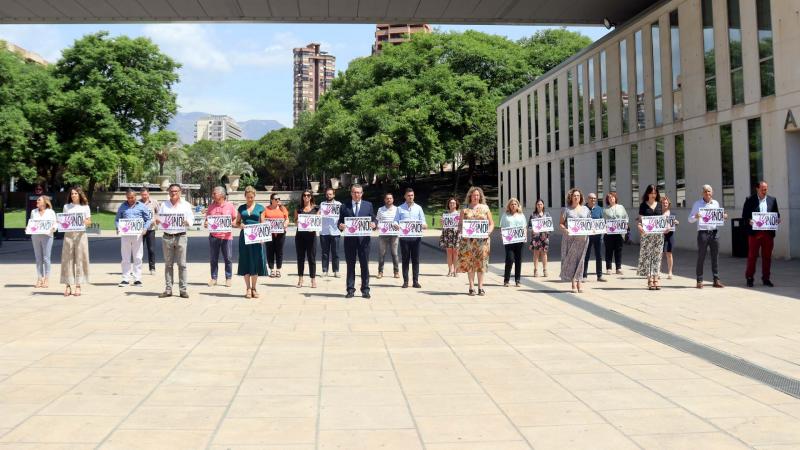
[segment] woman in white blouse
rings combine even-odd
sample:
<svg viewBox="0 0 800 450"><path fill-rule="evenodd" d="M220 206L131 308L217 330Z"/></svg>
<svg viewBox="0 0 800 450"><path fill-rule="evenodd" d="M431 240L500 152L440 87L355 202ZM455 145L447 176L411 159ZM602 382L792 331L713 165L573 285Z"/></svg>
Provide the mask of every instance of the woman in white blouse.
<svg viewBox="0 0 800 450"><path fill-rule="evenodd" d="M49 197L43 195L37 198L36 204L37 208L31 212L30 220L51 220L52 226L46 234L35 234L31 236L36 262L37 281L36 288L47 288L51 265L51 253L53 241L53 234L57 228L56 217Z"/></svg>
<svg viewBox="0 0 800 450"><path fill-rule="evenodd" d="M81 296L81 285L88 284L89 264L88 238L85 231L64 232L61 259L61 283L66 285L64 296L72 295ZM91 210L88 204L88 200L81 187L72 187L69 192L69 202L63 206L63 213L82 214L83 218L83 224L87 226L91 225Z"/></svg>

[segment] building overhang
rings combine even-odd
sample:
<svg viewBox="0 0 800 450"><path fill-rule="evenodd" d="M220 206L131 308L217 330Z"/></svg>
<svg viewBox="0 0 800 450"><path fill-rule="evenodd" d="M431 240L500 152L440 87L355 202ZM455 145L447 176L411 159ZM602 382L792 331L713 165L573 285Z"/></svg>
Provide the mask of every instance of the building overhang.
<svg viewBox="0 0 800 450"><path fill-rule="evenodd" d="M188 21L193 22L264 22L325 23L403 23L518 24L601 25L607 22L618 24L626 21L653 4L657 0L570 0L567 4L558 0L68 0L62 1L0 0L0 24L156 22Z"/></svg>

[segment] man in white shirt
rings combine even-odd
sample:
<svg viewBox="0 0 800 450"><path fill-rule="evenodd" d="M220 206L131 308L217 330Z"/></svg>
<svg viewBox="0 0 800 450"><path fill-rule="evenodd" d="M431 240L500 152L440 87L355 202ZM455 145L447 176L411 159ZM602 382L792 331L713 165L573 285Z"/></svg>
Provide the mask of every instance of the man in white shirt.
<svg viewBox="0 0 800 450"><path fill-rule="evenodd" d="M377 278L380 279L383 277L383 271L386 252L390 248L394 272L394 278L399 278L398 242L398 236L379 236L378 274ZM393 193L385 193L384 200L385 206L380 207L377 214L377 220L379 223L383 221L390 221L394 223L397 212L397 208L393 203Z"/></svg>
<svg viewBox="0 0 800 450"><path fill-rule="evenodd" d="M696 270L697 283L696 288L703 289L703 280L704 264L707 251L710 249L711 253L711 260L713 279L713 286L716 288L723 288L724 286L719 279L718 260L719 244L717 225L707 225L702 222L697 220L701 218L700 208L720 208L718 202L712 198L713 194L713 189L709 184L702 187L703 193L703 197L694 203L688 219L690 223L698 223L697 239L698 251ZM727 212L723 217L727 220Z"/></svg>
<svg viewBox="0 0 800 450"><path fill-rule="evenodd" d="M162 246L165 263L165 277L166 285L165 290L158 298L164 298L172 296L173 276L173 266L177 262L179 271L179 286L181 298L189 298L187 290L187 266L186 262L187 240L186 229L194 223L194 216L191 205L182 199L182 190L179 184L173 184L168 187L169 200L161 203L156 221L157 225L167 224L161 219L170 214L178 214L182 216L183 226L178 226L173 229L163 228Z"/></svg>
<svg viewBox="0 0 800 450"><path fill-rule="evenodd" d="M412 272L412 286L415 288L421 288L419 281L419 251L422 239L420 236L413 238L403 238L401 241L401 247L403 278L403 283L402 288L407 288L409 284L409 263L411 264ZM406 201L398 208L398 214L397 221L412 220L422 222L422 228L427 230L427 225L423 208L414 202L415 196L413 188L408 187L405 191L404 197Z"/></svg>
<svg viewBox="0 0 800 450"><path fill-rule="evenodd" d="M323 216L321 220L322 228L320 234L321 256L321 261L323 276L327 276L329 259L332 267L333 276L338 278L339 266L338 244L340 240L341 232L338 227L338 213L335 217L327 217ZM341 208L341 202L335 200L335 192L331 187L325 190L325 203L331 204L336 208Z"/></svg>

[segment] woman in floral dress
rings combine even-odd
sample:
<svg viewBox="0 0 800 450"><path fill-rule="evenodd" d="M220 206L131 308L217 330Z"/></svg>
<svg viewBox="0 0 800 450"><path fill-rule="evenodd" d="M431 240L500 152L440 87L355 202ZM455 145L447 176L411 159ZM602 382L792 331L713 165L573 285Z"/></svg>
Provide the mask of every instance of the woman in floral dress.
<svg viewBox="0 0 800 450"><path fill-rule="evenodd" d="M443 227L439 242L440 248L445 249L447 255L448 273L447 277L451 276L455 277L457 273L456 268L458 253L458 229L444 229ZM454 213L458 213L459 202L454 197L450 197L447 202L445 210L447 214Z"/></svg>
<svg viewBox="0 0 800 450"><path fill-rule="evenodd" d="M468 273L469 283L469 296L475 296L474 281L477 273L478 289L477 293L481 296L486 295L483 287L484 275L488 270L488 263L490 252L490 238L465 238L462 232L458 247L458 271ZM486 202L484 193L481 188L473 186L468 191L465 202L467 206L462 210L459 225L459 232L463 227L464 220L488 220L488 233L490 236L494 228L494 224L491 212Z"/></svg>
<svg viewBox="0 0 800 450"><path fill-rule="evenodd" d="M550 232L542 232L538 233L533 231L531 227L531 219L539 218L550 217L549 213L545 212L544 207L544 203L542 199L537 199L534 210L529 217L528 226L531 231L531 241L528 248L533 251L534 273L534 277L538 277L538 263L541 259L543 271L543 277L547 277L547 268Z"/></svg>
<svg viewBox="0 0 800 450"><path fill-rule="evenodd" d="M591 212L584 204L582 193L578 188L574 188L569 191L567 198L567 207L564 208L560 219L560 227L564 235L561 247L561 268L560 279L563 281L570 281L573 293L578 292L582 292L581 285L581 280L583 276L584 264L584 259L589 242L587 236L571 236L567 227L568 223L568 219L585 218L591 218Z"/></svg>

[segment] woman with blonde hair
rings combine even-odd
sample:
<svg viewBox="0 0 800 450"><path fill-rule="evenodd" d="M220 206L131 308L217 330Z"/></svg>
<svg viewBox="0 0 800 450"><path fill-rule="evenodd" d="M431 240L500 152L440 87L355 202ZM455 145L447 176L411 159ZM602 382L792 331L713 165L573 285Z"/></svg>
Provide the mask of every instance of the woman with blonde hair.
<svg viewBox="0 0 800 450"><path fill-rule="evenodd" d="M561 247L561 270L560 277L562 281L570 281L572 292L582 292L581 285L584 268L584 260L589 241L587 236L571 236L568 227L568 219L572 219L591 218L591 212L584 204L582 192L576 188L572 188L568 193L566 200L566 206L561 213L560 222L560 227L564 235Z"/></svg>
<svg viewBox="0 0 800 450"><path fill-rule="evenodd" d="M266 270L264 248L262 244L255 244L245 245L245 239L244 226L256 224L263 222L263 216L265 208L260 204L255 203L256 190L251 186L247 186L244 191L245 200L246 202L238 207L235 225L242 230L239 237L238 246L239 259L238 263L237 274L244 277L246 288L245 298L258 298L257 285L258 276L262 276L266 275Z"/></svg>
<svg viewBox="0 0 800 450"><path fill-rule="evenodd" d="M664 234L663 252L665 257L667 269L667 279L672 279L673 261L673 253L672 253L674 242L674 230L671 229ZM663 215L668 217L672 215L670 211L672 203L668 196L664 195L661 199L662 211ZM674 220L672 225L678 225L680 221Z"/></svg>
<svg viewBox="0 0 800 450"><path fill-rule="evenodd" d="M519 288L521 279L522 253L524 242L509 244L504 245L505 253L504 287L509 287L510 274L513 263L515 272L515 286ZM512 198L507 202L505 210L500 223L501 229L506 228L521 227L524 229L526 225L526 219L524 215L519 201L516 198Z"/></svg>
<svg viewBox="0 0 800 450"><path fill-rule="evenodd" d="M53 233L57 230L56 220L56 216L52 208L50 197L45 195L40 195L36 201L36 209L31 211L30 220L50 220L53 225L46 234L35 234L30 237L33 245L36 263L37 280L35 288L47 288L49 276L51 269L51 255L53 240Z"/></svg>
<svg viewBox="0 0 800 450"><path fill-rule="evenodd" d="M85 231L64 232L61 259L61 283L66 285L64 296L72 295L81 296L81 284L88 284L89 262L88 238ZM63 206L63 213L78 213L82 215L85 227L91 225L91 209L88 204L88 200L81 187L76 186L69 190L69 202ZM74 293L72 288L74 285Z"/></svg>
<svg viewBox="0 0 800 450"><path fill-rule="evenodd" d="M461 212L459 224L459 233L460 237L458 249L458 272L468 272L469 286L469 296L475 296L474 282L477 274L478 289L477 293L481 296L486 295L483 287L484 275L488 270L488 263L490 252L490 238L473 238L465 237L463 230L464 220L480 220L488 222L488 232L490 236L494 228L494 223L490 209L486 203L485 195L481 188L473 186L468 191L465 201L466 206Z"/></svg>

